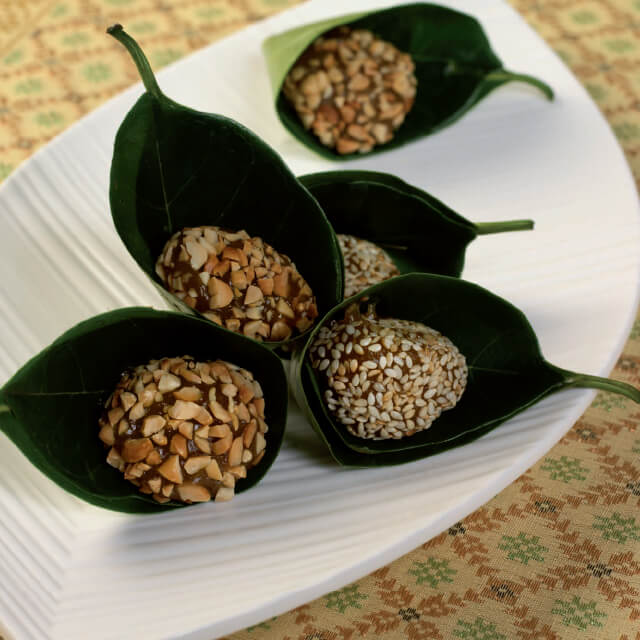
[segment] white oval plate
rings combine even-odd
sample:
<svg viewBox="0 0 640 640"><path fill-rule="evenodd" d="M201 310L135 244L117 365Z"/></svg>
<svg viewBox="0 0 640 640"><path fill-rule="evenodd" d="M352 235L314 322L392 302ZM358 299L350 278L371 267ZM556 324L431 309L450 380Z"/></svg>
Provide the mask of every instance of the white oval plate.
<svg viewBox="0 0 640 640"><path fill-rule="evenodd" d="M3 435L0 457L0 619L19 638L213 638L277 614L341 586L411 550L487 501L538 459L569 429L595 396L591 391L571 390L554 395L472 444L402 467L351 471L339 470L294 407L285 444L274 467L258 487L226 504L210 504L155 516L137 517L111 513L85 504L68 495L35 470ZM427 190L473 221L535 218L536 231L480 238L469 249L465 276L512 301L529 315L548 360L567 369L604 375L610 371L628 333L637 301L640 231L637 195L627 164L609 128L581 86L544 42L501 0L458 0L446 3L479 17L506 68L538 75L552 85L558 97L550 104L529 87L512 84L495 92L453 127L401 149L348 163L349 168L368 168L391 172ZM69 326L94 314L127 304L163 305L123 247L111 224L107 196L111 150L116 128L141 91L139 84L91 114L23 165L0 189L0 271L0 382ZM169 96L195 108L227 114L249 126L281 152L294 171L301 173L348 165L321 160L290 137L275 117L260 47L264 37L297 25L346 12L341 0L315 0L226 38L161 72L159 80ZM349 12L384 4L367 0L351 0Z"/></svg>

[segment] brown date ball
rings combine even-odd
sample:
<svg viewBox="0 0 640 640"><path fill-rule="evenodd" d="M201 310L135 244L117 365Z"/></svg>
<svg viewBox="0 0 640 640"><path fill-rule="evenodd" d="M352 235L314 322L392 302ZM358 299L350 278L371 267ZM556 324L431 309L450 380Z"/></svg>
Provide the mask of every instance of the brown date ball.
<svg viewBox="0 0 640 640"><path fill-rule="evenodd" d="M261 341L282 341L309 328L318 314L315 296L288 256L280 253L260 238L250 236L244 231L233 232L213 226L203 226L183 229L171 235L156 263L156 272L167 290L210 320L230 330Z"/></svg>
<svg viewBox="0 0 640 640"><path fill-rule="evenodd" d="M231 500L236 482L241 481L264 456L268 428L264 420L264 399L260 385L247 370L223 361L198 362L189 356L159 359L125 372L107 401L99 421L99 437L109 449L106 462L124 473L124 477L161 503L173 500L187 503Z"/></svg>
<svg viewBox="0 0 640 640"><path fill-rule="evenodd" d="M304 127L313 132L322 144L336 150L338 154L368 153L377 145L388 143L413 106L416 94L417 81L414 74L415 66L409 54L401 52L392 44L382 40L367 30L341 26L317 38L301 55L287 74L283 86L283 94L296 111Z"/></svg>

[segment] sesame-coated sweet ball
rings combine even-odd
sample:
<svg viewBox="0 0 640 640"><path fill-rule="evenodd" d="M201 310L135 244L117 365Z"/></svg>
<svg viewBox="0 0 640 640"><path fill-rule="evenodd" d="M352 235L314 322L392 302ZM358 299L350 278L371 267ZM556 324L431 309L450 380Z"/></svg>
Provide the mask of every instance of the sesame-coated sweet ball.
<svg viewBox="0 0 640 640"><path fill-rule="evenodd" d="M160 503L174 500L187 503L231 500L236 482L241 481L264 456L268 428L264 420L264 399L260 385L247 370L223 361L198 362L189 356L159 359L125 372L107 401L99 421L99 437L109 449L106 462L124 473L124 477Z"/></svg>
<svg viewBox="0 0 640 640"><path fill-rule="evenodd" d="M467 380L467 367L464 357L450 340L433 329L414 321L377 317L373 308L361 316L356 303L348 309L343 320L334 321L320 329L309 351L310 361L324 391L324 401L333 417L355 436L371 439L398 439L410 436L431 426L443 411L453 408L462 396Z"/></svg>
<svg viewBox="0 0 640 640"><path fill-rule="evenodd" d="M368 287L400 274L399 270L390 257L382 248L371 242L350 235L338 234L337 236L344 260L345 282L344 298L350 297L362 291Z"/></svg>
<svg viewBox="0 0 640 640"><path fill-rule="evenodd" d="M415 66L409 54L401 52L392 44L382 40L367 30L341 26L317 38L301 55L289 71L283 85L283 94L295 109L305 128L311 130L324 146L335 148L338 154L367 153L375 146L387 143L404 121L415 100L417 82L414 72Z"/></svg>
<svg viewBox="0 0 640 640"><path fill-rule="evenodd" d="M316 301L311 289L288 256L280 253L260 238L249 236L246 231L233 232L214 226L203 226L183 229L171 235L156 263L156 272L168 290L210 320L231 330L261 341L284 341L297 332L304 332L318 315Z"/></svg>

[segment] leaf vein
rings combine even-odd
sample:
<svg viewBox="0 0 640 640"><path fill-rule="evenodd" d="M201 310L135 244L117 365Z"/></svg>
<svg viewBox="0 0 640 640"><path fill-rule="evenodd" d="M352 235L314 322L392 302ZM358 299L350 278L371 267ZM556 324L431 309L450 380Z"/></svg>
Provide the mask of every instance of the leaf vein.
<svg viewBox="0 0 640 640"><path fill-rule="evenodd" d="M167 206L171 206L181 195L194 180L200 176L200 173L207 163L208 156L212 146L211 135L208 138L208 147L205 153L203 153L203 157L199 167L193 171L189 177L178 189L169 201Z"/></svg>
<svg viewBox="0 0 640 640"><path fill-rule="evenodd" d="M483 353L504 337L504 334L498 333L494 338L487 343L475 356L472 362L467 366L472 367L479 359Z"/></svg>
<svg viewBox="0 0 640 640"><path fill-rule="evenodd" d="M241 179L238 183L234 192L231 197L227 203L221 211L220 216L224 216L230 208L236 199L242 188L247 181L252 168L255 163L255 158L253 148L250 147L251 155L250 161L248 162L247 169Z"/></svg>
<svg viewBox="0 0 640 640"><path fill-rule="evenodd" d="M158 163L160 182L163 196L164 206L166 214L168 226L168 233L173 234L173 226L166 189L165 179L163 165L160 151L159 140L156 138L155 145L156 155Z"/></svg>

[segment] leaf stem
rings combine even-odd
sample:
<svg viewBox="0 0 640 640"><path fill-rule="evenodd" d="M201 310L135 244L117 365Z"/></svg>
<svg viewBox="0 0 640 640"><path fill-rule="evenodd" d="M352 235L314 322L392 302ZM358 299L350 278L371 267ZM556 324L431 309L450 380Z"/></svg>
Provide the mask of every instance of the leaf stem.
<svg viewBox="0 0 640 640"><path fill-rule="evenodd" d="M133 59L146 89L150 94L159 99L163 96L149 62L142 50L136 41L124 31L122 25L118 24L114 24L107 29L107 33L120 42L127 50Z"/></svg>
<svg viewBox="0 0 640 640"><path fill-rule="evenodd" d="M487 74L486 79L490 81L515 81L527 83L539 89L549 100L553 100L554 96L553 89L546 83L530 75L512 72L505 69L500 69Z"/></svg>
<svg viewBox="0 0 640 640"><path fill-rule="evenodd" d="M491 234L514 231L529 230L534 229L534 220L516 220L496 222L475 223L476 228L478 235L482 235Z"/></svg>
<svg viewBox="0 0 640 640"><path fill-rule="evenodd" d="M640 390L629 384L619 381L601 377L576 373L560 369L560 371L565 377L566 386L572 387L593 388L622 395L640 404Z"/></svg>
<svg viewBox="0 0 640 640"><path fill-rule="evenodd" d="M0 404L0 414L5 413L7 413L11 411L8 405Z"/></svg>

